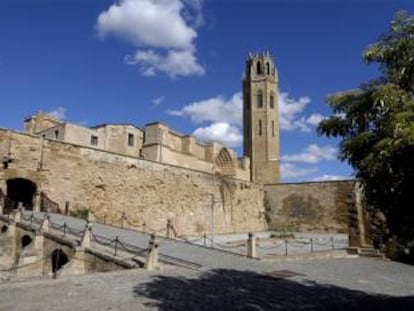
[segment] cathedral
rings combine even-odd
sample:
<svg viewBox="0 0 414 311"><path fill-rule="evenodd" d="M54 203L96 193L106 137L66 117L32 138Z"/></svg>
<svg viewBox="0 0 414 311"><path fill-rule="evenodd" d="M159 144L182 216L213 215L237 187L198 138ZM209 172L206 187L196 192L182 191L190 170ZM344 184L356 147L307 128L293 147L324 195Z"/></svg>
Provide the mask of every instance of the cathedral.
<svg viewBox="0 0 414 311"><path fill-rule="evenodd" d="M269 52L257 54L249 54L246 60L244 77L242 82L243 94L243 118L244 154L239 159L234 151L215 142L204 143L197 141L195 137L179 133L160 122L152 122L147 124L142 128L132 124L103 124L92 127L85 127L56 119L42 112L25 120L25 132L46 139L56 140L93 149L102 150L122 155L135 157L205 172L213 172L223 175L266 184L279 182L280 178L279 106L278 76L276 66Z"/></svg>

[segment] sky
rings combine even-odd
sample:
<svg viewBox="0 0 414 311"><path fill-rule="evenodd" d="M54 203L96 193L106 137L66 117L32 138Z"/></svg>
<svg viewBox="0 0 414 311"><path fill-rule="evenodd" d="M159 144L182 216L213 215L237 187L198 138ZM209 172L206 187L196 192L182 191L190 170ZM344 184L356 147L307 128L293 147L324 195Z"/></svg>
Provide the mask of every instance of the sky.
<svg viewBox="0 0 414 311"><path fill-rule="evenodd" d="M22 131L23 119L41 110L68 121L87 126L103 123L133 123L142 128L147 123L160 120L181 133L192 134L203 141L216 140L236 150L239 156L243 155L241 121L242 112L241 83L245 59L249 52L269 51L273 55L278 69L280 95L281 153L282 181L289 182L344 179L352 177L352 168L337 159L339 141L318 136L315 129L318 122L331 113L325 99L328 94L358 87L360 83L378 77L378 67L362 63L362 53L369 44L377 41L381 33L386 31L394 14L403 9L414 15L414 1L253 0L0 0L0 127Z"/></svg>

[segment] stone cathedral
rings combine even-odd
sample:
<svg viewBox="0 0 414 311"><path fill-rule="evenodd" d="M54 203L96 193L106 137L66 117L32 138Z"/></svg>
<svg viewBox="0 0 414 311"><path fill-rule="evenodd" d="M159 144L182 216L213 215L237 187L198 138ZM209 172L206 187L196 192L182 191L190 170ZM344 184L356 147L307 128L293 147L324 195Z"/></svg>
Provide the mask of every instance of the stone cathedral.
<svg viewBox="0 0 414 311"><path fill-rule="evenodd" d="M239 159L234 151L216 142L200 142L195 137L177 132L161 122L151 122L142 127L131 124L116 124L108 123L87 127L61 120L41 112L25 119L23 132L14 131L0 128L0 202L6 212L15 209L20 204L27 209L72 214L88 211L99 220L116 224L122 215L131 223L139 225L144 223L150 227L164 226L167 220L172 221L179 234L196 234L210 232L214 217L216 233L233 232L260 231L272 226L293 226L298 229L332 231L345 230L347 220L336 216L348 208L345 200L353 186L348 182L334 182L287 184L280 184L279 95L277 70L274 60L268 52L247 55L242 85L243 91L243 120L244 154Z"/></svg>

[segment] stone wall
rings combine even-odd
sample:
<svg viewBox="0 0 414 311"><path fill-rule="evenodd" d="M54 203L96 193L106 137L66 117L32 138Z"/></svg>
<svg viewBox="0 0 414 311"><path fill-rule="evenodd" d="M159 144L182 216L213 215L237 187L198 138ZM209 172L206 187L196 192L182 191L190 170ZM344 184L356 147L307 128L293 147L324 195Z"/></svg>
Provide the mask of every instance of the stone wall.
<svg viewBox="0 0 414 311"><path fill-rule="evenodd" d="M90 208L96 218L118 223L122 213L126 214L129 222L136 224L146 223L147 228L161 229L165 228L167 219L171 219L179 234L200 234L211 231L212 215L211 193L215 194L215 201L221 201L215 204L215 229L217 233L265 230L263 192L257 184L235 179L226 179L203 172L159 163L52 140L42 140L33 136L0 130L0 156L2 157L10 151L14 160L7 169L0 167L0 187L7 193L6 180L13 178L26 178L37 184L38 192L43 191L51 199L57 202L63 211L67 201L71 210Z"/></svg>
<svg viewBox="0 0 414 311"><path fill-rule="evenodd" d="M265 190L266 194L265 205L271 228L279 230L318 231L348 233L348 212L350 196L354 190L354 185L352 180L346 181L334 181L278 184L266 185Z"/></svg>

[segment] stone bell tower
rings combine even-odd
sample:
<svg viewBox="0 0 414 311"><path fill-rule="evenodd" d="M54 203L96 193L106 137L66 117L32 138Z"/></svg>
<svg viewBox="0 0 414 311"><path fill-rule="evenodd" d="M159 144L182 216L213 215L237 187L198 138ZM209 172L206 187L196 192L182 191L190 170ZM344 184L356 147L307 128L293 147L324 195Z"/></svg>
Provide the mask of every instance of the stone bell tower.
<svg viewBox="0 0 414 311"><path fill-rule="evenodd" d="M251 180L265 184L276 183L280 181L280 148L279 125L279 100L278 77L276 67L273 59L269 52L254 54L250 53L246 60L245 71L243 81L243 116L244 138L244 155L250 157L251 161Z"/></svg>

